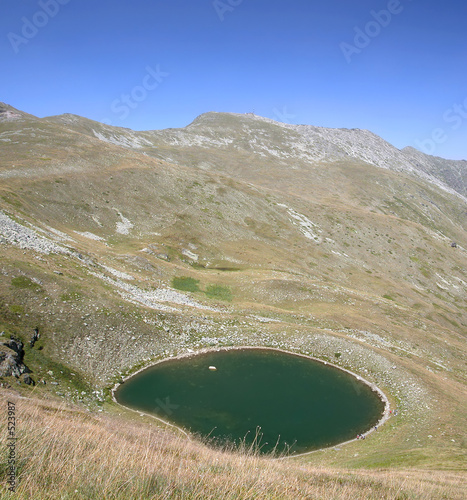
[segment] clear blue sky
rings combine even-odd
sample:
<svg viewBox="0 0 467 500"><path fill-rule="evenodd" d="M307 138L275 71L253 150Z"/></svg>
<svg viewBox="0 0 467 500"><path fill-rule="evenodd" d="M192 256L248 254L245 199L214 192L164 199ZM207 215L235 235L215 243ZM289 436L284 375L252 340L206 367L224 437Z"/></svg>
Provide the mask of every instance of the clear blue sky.
<svg viewBox="0 0 467 500"><path fill-rule="evenodd" d="M440 156L456 159L467 158L467 2L463 0L364 0L353 2L346 0L106 0L2 0L0 22L0 100L40 117L68 112L138 130L185 126L201 113L208 111L248 112L292 123L325 126L369 129L400 148L411 145ZM376 18L371 12L392 11L390 18L384 13ZM356 41L356 28L362 30Z"/></svg>

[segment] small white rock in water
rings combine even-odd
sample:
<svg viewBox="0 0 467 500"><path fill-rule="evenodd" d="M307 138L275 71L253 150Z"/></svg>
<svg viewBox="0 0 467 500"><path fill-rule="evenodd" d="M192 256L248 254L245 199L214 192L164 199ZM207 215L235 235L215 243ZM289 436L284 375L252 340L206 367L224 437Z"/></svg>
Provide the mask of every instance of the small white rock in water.
<svg viewBox="0 0 467 500"><path fill-rule="evenodd" d="M209 366L209 370L214 371L218 370L217 369L215 366Z"/></svg>

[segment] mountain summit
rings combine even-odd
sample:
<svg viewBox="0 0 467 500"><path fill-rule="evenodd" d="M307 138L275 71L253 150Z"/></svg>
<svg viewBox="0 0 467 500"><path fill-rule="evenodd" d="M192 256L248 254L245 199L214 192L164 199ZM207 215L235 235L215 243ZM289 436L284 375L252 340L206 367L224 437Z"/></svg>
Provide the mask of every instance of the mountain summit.
<svg viewBox="0 0 467 500"><path fill-rule="evenodd" d="M208 112L201 115L185 128L140 132L105 125L72 115L62 115L45 119L88 134L107 142L137 150L143 149L147 154L163 159L174 159L170 153L166 158L160 151L175 146L182 149L186 148L202 150L216 149L213 160L220 151L257 156L260 160L269 159L274 163L295 162L299 165L306 164L325 164L342 161L363 162L377 167L410 174L424 179L444 189L467 197L467 161L448 160L427 155L412 148L398 149L370 131L357 129L333 129L308 125L291 125L250 114ZM184 163L189 159L183 158Z"/></svg>

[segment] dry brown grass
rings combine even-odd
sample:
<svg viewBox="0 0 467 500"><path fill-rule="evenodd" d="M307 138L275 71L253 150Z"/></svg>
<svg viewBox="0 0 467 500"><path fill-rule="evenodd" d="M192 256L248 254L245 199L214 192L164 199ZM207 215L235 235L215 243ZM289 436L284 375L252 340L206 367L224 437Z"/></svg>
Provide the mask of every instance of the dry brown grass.
<svg viewBox="0 0 467 500"><path fill-rule="evenodd" d="M458 472L375 470L350 471L305 465L294 460L274 460L247 453L242 454L214 450L174 433L147 423L134 421L108 414L93 414L74 407L50 401L23 398L3 390L0 400L4 409L0 429L1 435L7 437L6 416L7 400L15 402L17 423L18 486L15 493L8 493L6 482L6 449L2 450L1 498L32 499L230 499L285 499L292 498L327 499L462 499L465 476Z"/></svg>

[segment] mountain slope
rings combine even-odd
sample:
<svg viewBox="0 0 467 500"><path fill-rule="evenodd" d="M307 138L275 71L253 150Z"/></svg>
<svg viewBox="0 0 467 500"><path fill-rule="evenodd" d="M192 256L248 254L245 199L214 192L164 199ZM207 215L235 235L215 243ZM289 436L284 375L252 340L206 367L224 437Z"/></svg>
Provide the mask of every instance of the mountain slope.
<svg viewBox="0 0 467 500"><path fill-rule="evenodd" d="M399 151L371 133L285 125L251 115L205 113L184 129L140 132L104 125L71 114L39 119L2 104L0 111L0 301L0 332L20 338L25 345L25 364L32 372L40 396L69 401L94 411L119 412L108 391L121 377L157 359L208 347L245 345L277 347L314 356L349 369L381 387L398 413L369 440L302 458L306 462L350 468L460 469L464 461L467 306L467 242L466 201L462 194L463 162L444 162L407 150ZM9 378L4 381L28 396L30 389ZM38 327L41 340L32 347L28 339Z"/></svg>
<svg viewBox="0 0 467 500"><path fill-rule="evenodd" d="M450 191L458 193L465 197L467 193L465 180L467 165L466 161L451 161L429 156L410 148L399 150L371 132L357 129L331 129L306 125L294 125L286 124L248 114L244 115L229 113L207 113L200 116L184 129L172 129L160 131L138 132L104 125L71 115L64 115L47 119L111 143L137 149L147 148L147 153L160 158L171 159L164 151L175 145L178 149L189 148L225 150L238 154L254 154L261 159L312 164L327 164L340 161L363 162L382 168L414 175Z"/></svg>
<svg viewBox="0 0 467 500"><path fill-rule="evenodd" d="M411 147L406 147L402 151L412 164L419 170L423 171L429 175L436 177L459 193L466 197L467 195L467 160L460 161L448 160L438 157L427 155Z"/></svg>

